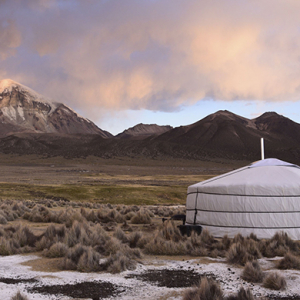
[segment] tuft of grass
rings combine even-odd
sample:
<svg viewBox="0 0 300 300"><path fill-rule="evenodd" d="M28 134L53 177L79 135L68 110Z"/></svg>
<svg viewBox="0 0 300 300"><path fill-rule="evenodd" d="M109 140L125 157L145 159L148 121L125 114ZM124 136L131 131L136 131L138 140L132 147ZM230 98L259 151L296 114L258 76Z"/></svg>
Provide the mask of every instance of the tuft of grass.
<svg viewBox="0 0 300 300"><path fill-rule="evenodd" d="M278 268L281 269L295 269L299 270L300 268L300 258L294 255L289 252L285 254L284 258L279 261Z"/></svg>
<svg viewBox="0 0 300 300"><path fill-rule="evenodd" d="M83 272L93 272L100 271L100 266L99 262L101 257L100 254L90 247L85 246L81 244L77 244L77 245L73 247L68 249L67 253L62 263L62 268L68 270L77 270Z"/></svg>
<svg viewBox="0 0 300 300"><path fill-rule="evenodd" d="M101 256L101 255L90 247L87 247L84 252L80 257L79 262L78 260L77 270L83 272L97 272L101 270L101 268L99 263Z"/></svg>
<svg viewBox="0 0 300 300"><path fill-rule="evenodd" d="M258 262L259 261L253 261L251 262L247 262L243 270L242 276L242 280L243 279L249 282L258 283L262 282L263 280L264 275L262 271Z"/></svg>
<svg viewBox="0 0 300 300"><path fill-rule="evenodd" d="M58 242L51 246L49 250L45 250L43 254L45 256L51 258L63 257L67 254L68 248L64 243Z"/></svg>
<svg viewBox="0 0 300 300"><path fill-rule="evenodd" d="M20 293L22 292L18 291L17 294L12 297L11 300L28 300L27 296L26 296Z"/></svg>
<svg viewBox="0 0 300 300"><path fill-rule="evenodd" d="M268 288L274 290L284 290L286 287L286 281L284 277L282 276L277 272L270 272L265 278L263 282L263 286L266 288Z"/></svg>
<svg viewBox="0 0 300 300"><path fill-rule="evenodd" d="M127 243L128 242L128 238L127 237L123 230L119 227L118 227L114 233L113 236L115 237L123 243Z"/></svg>
<svg viewBox="0 0 300 300"><path fill-rule="evenodd" d="M248 261L252 261L253 260L253 256L250 255L247 251L246 247L240 242L232 244L228 251L226 256L227 260L228 263L240 265L244 266Z"/></svg>
<svg viewBox="0 0 300 300"><path fill-rule="evenodd" d="M151 217L149 213L146 209L140 209L130 220L132 224L151 224Z"/></svg>
<svg viewBox="0 0 300 300"><path fill-rule="evenodd" d="M186 238L181 235L179 230L173 221L167 221L160 225L159 229L155 231L154 235L147 238L141 238L138 244L143 243L144 245L145 252L149 254L166 255L183 255L187 253Z"/></svg>
<svg viewBox="0 0 300 300"><path fill-rule="evenodd" d="M119 273L128 270L134 270L136 266L136 261L132 259L131 258L120 251L114 255L110 256L108 260L107 261L107 271L114 274L115 273Z"/></svg>
<svg viewBox="0 0 300 300"><path fill-rule="evenodd" d="M223 300L224 296L219 284L214 280L210 278L204 277L202 277L199 285L195 287L188 289L184 292L183 299L184 300Z"/></svg>
<svg viewBox="0 0 300 300"><path fill-rule="evenodd" d="M245 290L243 287L241 287L238 292L237 294L232 294L225 298L227 300L255 300L255 299L250 289Z"/></svg>
<svg viewBox="0 0 300 300"><path fill-rule="evenodd" d="M262 254L266 257L284 256L286 253L291 252L294 254L299 255L300 253L300 242L298 241L294 241L284 232L278 232L269 240L263 240L259 241L259 247Z"/></svg>

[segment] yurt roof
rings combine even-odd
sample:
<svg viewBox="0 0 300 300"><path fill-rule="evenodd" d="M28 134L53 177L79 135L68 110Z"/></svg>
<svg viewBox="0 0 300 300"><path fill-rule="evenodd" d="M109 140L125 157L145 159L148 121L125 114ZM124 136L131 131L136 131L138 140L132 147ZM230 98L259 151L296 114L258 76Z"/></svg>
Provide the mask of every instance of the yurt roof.
<svg viewBox="0 0 300 300"><path fill-rule="evenodd" d="M300 196L300 167L296 165L273 158L269 158L253 163L249 165L233 171L190 186L188 188L188 193L195 193L231 195L252 196Z"/></svg>

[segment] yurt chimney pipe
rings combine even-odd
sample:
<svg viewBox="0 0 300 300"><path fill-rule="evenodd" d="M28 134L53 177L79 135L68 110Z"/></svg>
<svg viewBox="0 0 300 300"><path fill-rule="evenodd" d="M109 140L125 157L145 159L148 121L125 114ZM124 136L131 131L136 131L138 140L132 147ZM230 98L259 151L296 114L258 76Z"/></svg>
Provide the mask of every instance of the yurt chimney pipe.
<svg viewBox="0 0 300 300"><path fill-rule="evenodd" d="M261 138L261 160L264 160L264 140L265 139Z"/></svg>

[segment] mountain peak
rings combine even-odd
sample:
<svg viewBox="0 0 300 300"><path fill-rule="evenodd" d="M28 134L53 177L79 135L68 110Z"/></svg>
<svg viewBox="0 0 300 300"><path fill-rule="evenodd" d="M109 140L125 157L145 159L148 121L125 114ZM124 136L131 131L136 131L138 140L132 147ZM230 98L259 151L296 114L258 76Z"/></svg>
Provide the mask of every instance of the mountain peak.
<svg viewBox="0 0 300 300"><path fill-rule="evenodd" d="M13 86L17 86L18 84L18 83L10 79L4 79L0 81L0 93L4 93L3 92L5 89L10 90L11 90Z"/></svg>
<svg viewBox="0 0 300 300"><path fill-rule="evenodd" d="M272 117L278 117L282 116L277 113L273 111L268 111L270 112L266 112L261 115L255 119L263 118Z"/></svg>
<svg viewBox="0 0 300 300"><path fill-rule="evenodd" d="M66 134L99 134L104 137L108 137L112 135L103 131L90 121L82 117L70 108L62 103L54 102L50 99L21 84L10 79L5 79L0 81L0 136L7 135L16 132L53 133Z"/></svg>
<svg viewBox="0 0 300 300"><path fill-rule="evenodd" d="M6 92L10 92L11 93L14 88L18 88L20 90L26 91L35 94L39 94L28 87L17 82L13 80L9 79L4 79L0 81L0 93ZM39 96L41 96L40 94Z"/></svg>
<svg viewBox="0 0 300 300"><path fill-rule="evenodd" d="M117 137L122 138L129 138L133 137L138 138L145 138L152 135L159 135L163 133L172 129L172 127L168 125L162 126L155 124L146 124L140 123L128 129L117 135Z"/></svg>

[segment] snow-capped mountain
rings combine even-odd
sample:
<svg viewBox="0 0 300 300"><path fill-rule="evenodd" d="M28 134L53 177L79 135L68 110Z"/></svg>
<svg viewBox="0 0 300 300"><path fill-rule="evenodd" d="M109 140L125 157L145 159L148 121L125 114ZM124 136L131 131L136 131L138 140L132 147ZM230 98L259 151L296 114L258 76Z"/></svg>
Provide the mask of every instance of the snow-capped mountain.
<svg viewBox="0 0 300 300"><path fill-rule="evenodd" d="M5 79L0 81L0 136L4 136L11 133L20 132L47 133L74 134L97 134L103 137L111 137L111 134L98 128L94 123L78 114L63 103L53 102L48 98L41 95L29 88L10 79Z"/></svg>

